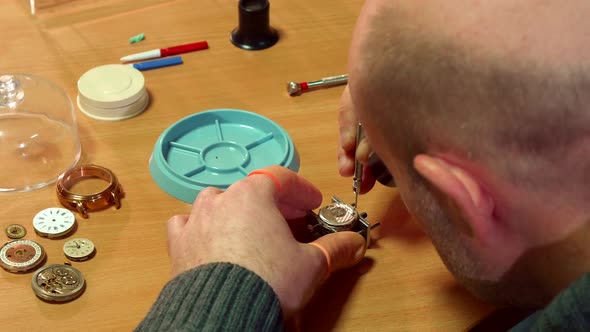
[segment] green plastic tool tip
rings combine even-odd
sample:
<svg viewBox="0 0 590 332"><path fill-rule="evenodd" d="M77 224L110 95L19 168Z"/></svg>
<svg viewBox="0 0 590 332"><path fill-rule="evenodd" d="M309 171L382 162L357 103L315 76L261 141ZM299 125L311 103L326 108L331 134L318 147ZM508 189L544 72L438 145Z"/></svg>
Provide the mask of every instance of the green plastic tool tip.
<svg viewBox="0 0 590 332"><path fill-rule="evenodd" d="M146 38L145 37L144 33L140 33L140 34L134 36L129 39L129 43L134 44L132 43L136 43L141 41Z"/></svg>

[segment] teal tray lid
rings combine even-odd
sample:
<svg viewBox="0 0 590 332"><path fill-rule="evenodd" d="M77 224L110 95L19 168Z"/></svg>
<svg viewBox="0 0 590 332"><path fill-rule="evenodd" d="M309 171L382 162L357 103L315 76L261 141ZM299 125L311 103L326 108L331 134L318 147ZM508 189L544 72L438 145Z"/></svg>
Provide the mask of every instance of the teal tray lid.
<svg viewBox="0 0 590 332"><path fill-rule="evenodd" d="M149 161L150 174L154 180L165 192L187 203L192 203L201 190L210 186L225 189L235 182L246 177L251 171L273 165L280 165L297 172L299 168L299 157L291 139L286 131L273 121L258 114L242 110L226 109L216 109L193 114L178 121L164 131L158 139Z"/></svg>

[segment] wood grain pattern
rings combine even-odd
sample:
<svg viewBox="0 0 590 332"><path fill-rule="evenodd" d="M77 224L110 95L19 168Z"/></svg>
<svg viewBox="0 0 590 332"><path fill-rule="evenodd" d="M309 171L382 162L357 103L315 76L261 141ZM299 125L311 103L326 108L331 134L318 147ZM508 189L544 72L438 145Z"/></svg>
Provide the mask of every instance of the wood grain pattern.
<svg viewBox="0 0 590 332"><path fill-rule="evenodd" d="M146 112L135 118L118 122L102 122L91 119L77 111L79 131L83 147L83 160L109 168L118 176L126 194L120 210L111 209L91 214L89 219L80 219L75 236L91 238L98 249L93 260L73 264L87 277L88 289L78 300L62 305L48 304L37 299L31 289L31 274L17 275L0 270L0 314L3 331L55 329L61 331L129 331L142 319L169 278L165 226L169 216L189 212L190 206L168 195L155 184L148 171L148 161L157 138L168 126L187 115L210 109L231 108L253 111L274 120L289 133L300 155L301 173L322 189L326 204L334 193L346 200L352 200L351 180L338 176L336 152L338 130L337 107L342 87L312 92L299 97L289 97L285 89L286 82L312 80L345 73L350 37L362 0L336 2L324 0L271 0L271 24L280 31L281 39L273 48L251 53L234 47L229 41L229 33L237 24L237 1L165 1L161 0L55 1L40 7L36 17L30 16L27 0L4 0L0 12L2 54L0 58L0 72L17 72L37 74L56 82L75 100L77 79L90 68L107 63L117 63L121 56L140 51L202 40L209 41L210 50L183 55L184 65L144 72L151 102ZM396 191L380 186L359 200L360 207L369 213L369 220L384 222L365 261L357 267L334 275L300 317L300 325L303 331L413 331L419 330L458 331L471 325L492 309L473 298L457 284L446 270L429 241L406 211ZM0 195L0 227L16 222L25 225L29 231L26 237L42 243L48 254L47 264L66 262L61 248L67 239L53 240L38 237L33 231L32 218L40 209L59 205L52 186L35 192ZM147 34L144 41L130 46L128 38L140 32Z"/></svg>

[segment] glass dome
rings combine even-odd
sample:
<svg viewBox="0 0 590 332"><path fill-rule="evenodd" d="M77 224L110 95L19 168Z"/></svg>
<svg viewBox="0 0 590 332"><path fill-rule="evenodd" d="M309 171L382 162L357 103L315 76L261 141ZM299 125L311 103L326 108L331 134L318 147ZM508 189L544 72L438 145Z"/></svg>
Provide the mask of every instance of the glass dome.
<svg viewBox="0 0 590 332"><path fill-rule="evenodd" d="M55 84L41 77L27 74L0 74L0 192L7 192L28 191L44 187L55 182L59 175L75 165L80 157L81 149L73 104L65 92Z"/></svg>

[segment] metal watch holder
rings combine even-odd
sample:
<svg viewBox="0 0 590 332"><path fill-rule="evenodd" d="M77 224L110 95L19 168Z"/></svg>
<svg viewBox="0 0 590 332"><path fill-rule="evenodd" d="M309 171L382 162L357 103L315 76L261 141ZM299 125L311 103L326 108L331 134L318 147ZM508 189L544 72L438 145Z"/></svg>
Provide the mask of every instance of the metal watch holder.
<svg viewBox="0 0 590 332"><path fill-rule="evenodd" d="M309 211L305 217L291 222L290 227L297 240L301 242L311 242L320 237L329 234L344 231L348 231L357 232L365 238L367 249L370 245L371 239L371 229L377 227L380 223L371 224L367 219L367 212L358 213L353 204L348 204L336 196L332 196L332 203L320 208L317 213L313 211Z"/></svg>

